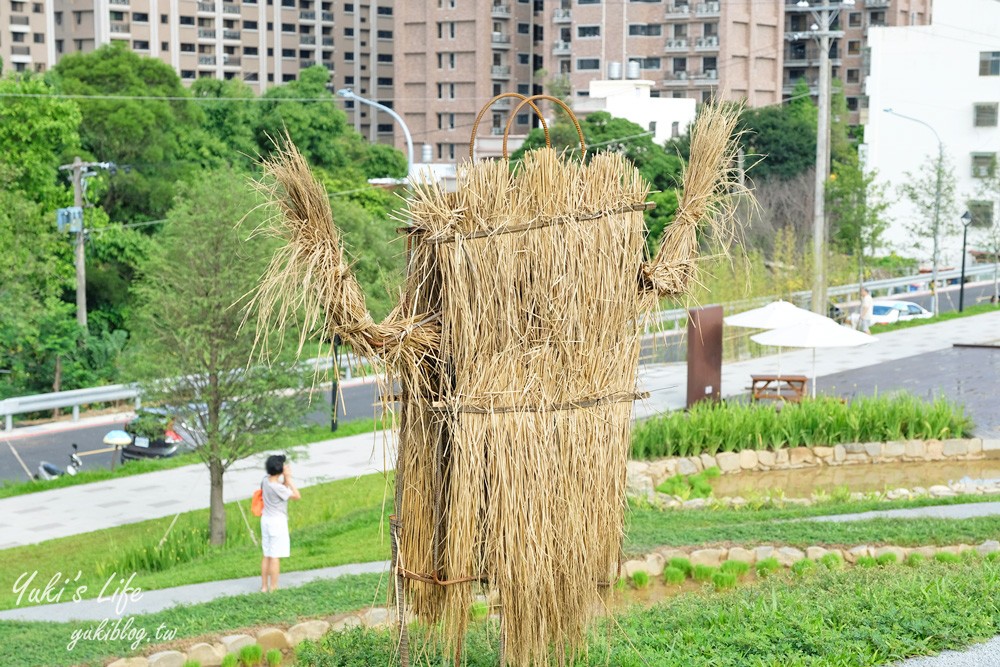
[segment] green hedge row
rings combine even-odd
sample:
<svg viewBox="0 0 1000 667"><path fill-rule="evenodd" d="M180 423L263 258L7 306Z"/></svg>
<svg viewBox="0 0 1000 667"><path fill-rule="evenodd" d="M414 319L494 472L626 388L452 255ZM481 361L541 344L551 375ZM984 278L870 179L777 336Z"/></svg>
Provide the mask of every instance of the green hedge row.
<svg viewBox="0 0 1000 667"><path fill-rule="evenodd" d="M681 411L643 421L633 430L632 457L639 459L731 452L746 449L775 449L786 447L844 444L854 442L881 442L914 439L936 439L960 437L969 434L972 424L962 408L942 398L927 402L910 395L863 397L846 403L834 398L822 398L784 405L779 411L771 404L753 403L699 403L686 412Z"/></svg>

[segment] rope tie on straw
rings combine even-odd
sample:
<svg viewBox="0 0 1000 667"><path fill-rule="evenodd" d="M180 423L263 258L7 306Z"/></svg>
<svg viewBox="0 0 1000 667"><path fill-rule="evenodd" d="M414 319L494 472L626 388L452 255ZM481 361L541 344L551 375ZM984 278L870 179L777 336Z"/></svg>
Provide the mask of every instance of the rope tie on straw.
<svg viewBox="0 0 1000 667"><path fill-rule="evenodd" d="M448 401L436 401L431 404L430 410L437 412L452 412L461 413L484 414L514 412L535 412L558 411L580 409L602 405L640 400L650 397L648 392L625 392L606 396L546 405L522 405L494 406L487 401L485 406L481 404L477 405L472 401L464 404L455 399Z"/></svg>

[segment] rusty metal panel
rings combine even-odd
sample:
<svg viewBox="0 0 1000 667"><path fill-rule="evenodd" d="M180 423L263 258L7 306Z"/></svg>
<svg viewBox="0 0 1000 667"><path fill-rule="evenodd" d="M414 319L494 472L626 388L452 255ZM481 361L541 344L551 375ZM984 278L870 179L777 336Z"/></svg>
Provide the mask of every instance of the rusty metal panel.
<svg viewBox="0 0 1000 667"><path fill-rule="evenodd" d="M689 311L687 343L687 408L702 400L719 401L721 394L721 378L723 331L723 310L721 306L708 307Z"/></svg>

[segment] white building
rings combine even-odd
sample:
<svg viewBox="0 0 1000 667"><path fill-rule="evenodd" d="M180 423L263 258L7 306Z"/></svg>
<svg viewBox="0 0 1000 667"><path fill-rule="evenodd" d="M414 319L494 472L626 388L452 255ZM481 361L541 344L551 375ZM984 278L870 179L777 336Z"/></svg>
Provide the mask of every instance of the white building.
<svg viewBox="0 0 1000 667"><path fill-rule="evenodd" d="M943 222L951 231L941 234L941 265L957 266L961 260L962 235L960 217L978 197L981 182L980 175L993 168L1000 148L997 107L1000 102L1000 0L948 0L935 3L930 26L878 27L869 28L870 70L865 89L869 98L869 112L864 134L867 146L866 169L877 169L880 179L890 185L890 226L885 237L890 249L916 258L929 267L932 245L929 239L915 238L906 225L917 215L913 205L898 193L898 186L907 181L906 172L917 172L923 164L937 160L938 136L957 179L956 207ZM884 108L920 120L932 129L884 110ZM975 248L976 233L970 229L969 248ZM981 201L977 210L983 214Z"/></svg>
<svg viewBox="0 0 1000 667"><path fill-rule="evenodd" d="M692 98L664 98L650 96L654 81L638 79L592 80L589 85L589 96L574 101L574 112L582 119L591 112L606 111L613 116L627 119L654 133L654 142L661 145L667 140L684 134L689 124L694 121L696 112L696 100Z"/></svg>

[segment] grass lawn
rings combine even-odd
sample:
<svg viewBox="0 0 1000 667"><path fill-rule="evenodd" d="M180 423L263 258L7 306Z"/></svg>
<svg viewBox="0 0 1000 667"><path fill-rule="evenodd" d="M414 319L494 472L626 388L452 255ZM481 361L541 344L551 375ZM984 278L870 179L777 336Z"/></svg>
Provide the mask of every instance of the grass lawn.
<svg viewBox="0 0 1000 667"><path fill-rule="evenodd" d="M49 481L5 481L0 488L0 499L20 495L134 475L170 469L200 463L198 456L192 452L165 459L138 461L132 461L125 465L117 465L115 470L102 469L82 470L76 476L64 475ZM292 429L275 436L267 445L267 449L291 449L297 446L374 431L381 426L375 420L366 419L340 423L337 433L331 433L327 425L313 425Z"/></svg>
<svg viewBox="0 0 1000 667"><path fill-rule="evenodd" d="M678 596L647 608L633 607L600 624L590 633L588 652L573 665L615 665L621 667L687 667L701 665L716 667L882 667L904 658L960 647L1000 634L1000 567L995 563L976 562L954 564L927 563L919 567L891 566L885 568L830 571L820 568L800 577L783 575L723 593L705 591ZM297 664L315 667L354 667L388 663L394 655L393 637L387 632L356 629L344 634L329 633L321 642L300 646ZM476 622L466 641L465 661L469 667L483 667L497 665L497 628L494 622ZM433 642L410 649L414 664L442 664L440 647Z"/></svg>

